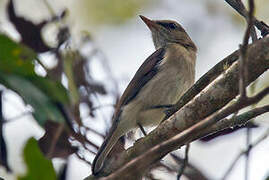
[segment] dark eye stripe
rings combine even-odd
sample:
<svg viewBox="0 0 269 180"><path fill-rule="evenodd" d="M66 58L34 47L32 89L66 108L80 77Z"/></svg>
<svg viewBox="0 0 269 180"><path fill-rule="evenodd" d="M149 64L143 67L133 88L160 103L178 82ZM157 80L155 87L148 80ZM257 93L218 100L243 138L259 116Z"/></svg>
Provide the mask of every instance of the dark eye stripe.
<svg viewBox="0 0 269 180"><path fill-rule="evenodd" d="M158 24L166 28L170 28L171 25L172 27L171 23L168 23L158 22ZM174 27L173 29L175 29Z"/></svg>
<svg viewBox="0 0 269 180"><path fill-rule="evenodd" d="M158 24L166 28L171 29L176 29L180 31L184 31L184 29L178 26L174 23L169 23L159 22L156 24Z"/></svg>

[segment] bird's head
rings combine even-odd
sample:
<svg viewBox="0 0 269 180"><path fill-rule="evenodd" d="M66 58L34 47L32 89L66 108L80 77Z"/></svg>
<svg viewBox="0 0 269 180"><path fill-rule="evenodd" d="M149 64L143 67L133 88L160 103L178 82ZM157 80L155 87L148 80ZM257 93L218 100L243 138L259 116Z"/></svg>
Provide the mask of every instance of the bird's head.
<svg viewBox="0 0 269 180"><path fill-rule="evenodd" d="M189 49L196 51L196 47L194 43L193 43L191 39L186 32L179 23L176 22L171 20L151 20L147 18L144 16L140 15L140 17L145 23L149 28L151 31L154 44L156 49L157 49L164 46L168 43L176 43L181 45Z"/></svg>

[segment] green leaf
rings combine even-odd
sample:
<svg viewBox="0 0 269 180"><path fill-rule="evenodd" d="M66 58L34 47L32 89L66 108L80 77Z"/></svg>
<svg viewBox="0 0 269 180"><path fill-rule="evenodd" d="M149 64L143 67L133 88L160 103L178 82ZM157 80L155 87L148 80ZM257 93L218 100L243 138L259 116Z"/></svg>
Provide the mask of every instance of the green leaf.
<svg viewBox="0 0 269 180"><path fill-rule="evenodd" d="M33 114L35 118L42 127L43 127L45 123L47 120L51 120L56 122L65 123L64 118L54 102L42 91L33 84L24 78L17 75L9 75L1 73L0 74L0 82L2 82L6 87L11 89L18 93L23 99L26 103L31 105L34 109L34 113Z"/></svg>
<svg viewBox="0 0 269 180"><path fill-rule="evenodd" d="M13 41L8 37L2 34L0 34L0 71L6 73L10 73L24 75L33 75L35 74L34 69L34 64L33 60L36 56L34 52L28 48Z"/></svg>
<svg viewBox="0 0 269 180"><path fill-rule="evenodd" d="M69 102L69 98L68 93L64 86L59 82L53 81L48 78L44 77L36 76L31 76L33 77L29 77L29 80L41 90L49 97L54 101L56 102L60 102L64 104L68 104Z"/></svg>
<svg viewBox="0 0 269 180"><path fill-rule="evenodd" d="M36 54L30 49L20 44L15 42L8 37L4 35L0 34L0 83L4 85L8 88L16 92L22 97L25 102L33 107L34 111L33 115L40 125L43 126L47 120L50 120L62 123L65 122L61 112L57 107L55 103L68 104L69 102L69 97L67 91L60 82L54 81L48 78L37 75L34 70L34 65Z"/></svg>
<svg viewBox="0 0 269 180"><path fill-rule="evenodd" d="M24 150L24 154L23 152L25 162L27 166L27 173L25 176L17 178L20 180L56 180L57 178L56 174L53 167L52 162L44 157L40 150L37 142L34 138L30 138L27 142L25 147Z"/></svg>
<svg viewBox="0 0 269 180"><path fill-rule="evenodd" d="M0 33L0 72L10 74L14 74L26 77L30 81L39 88L53 100L59 102L64 103L68 103L68 94L66 90L60 82L56 82L49 79L50 78L45 78L37 75L34 70L34 60L36 56L35 52L28 48L20 44L15 42L8 37Z"/></svg>

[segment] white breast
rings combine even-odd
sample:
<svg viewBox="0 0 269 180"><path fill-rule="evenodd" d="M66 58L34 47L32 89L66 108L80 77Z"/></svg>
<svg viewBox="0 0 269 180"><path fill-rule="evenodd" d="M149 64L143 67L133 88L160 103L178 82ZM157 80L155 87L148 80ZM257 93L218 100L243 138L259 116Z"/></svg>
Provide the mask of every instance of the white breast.
<svg viewBox="0 0 269 180"><path fill-rule="evenodd" d="M171 105L176 103L186 90L193 84L194 80L194 63L192 57L187 53L183 56L175 56L169 52L167 52L171 54L166 54L164 58L159 65L158 71L156 75L141 89L134 100L124 107L121 116L126 120L124 125L128 125L133 128L134 123L139 123L144 126L158 125L165 115L164 112L165 108L152 109L153 106L167 105Z"/></svg>

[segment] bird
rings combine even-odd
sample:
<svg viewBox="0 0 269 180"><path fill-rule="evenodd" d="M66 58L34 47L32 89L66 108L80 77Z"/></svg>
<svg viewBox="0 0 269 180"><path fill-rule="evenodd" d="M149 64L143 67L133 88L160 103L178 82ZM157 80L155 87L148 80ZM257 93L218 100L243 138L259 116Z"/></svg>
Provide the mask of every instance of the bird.
<svg viewBox="0 0 269 180"><path fill-rule="evenodd" d="M140 17L150 30L156 51L148 57L142 64L137 71L125 90L117 104L114 112L112 125L103 143L99 149L94 159L92 166L92 174L96 175L101 171L107 156L120 137L132 130L150 126L157 126L164 118L168 109L172 107L189 88L194 84L195 76L195 70L197 47L180 24L172 20L152 20L144 16L140 15Z"/></svg>

